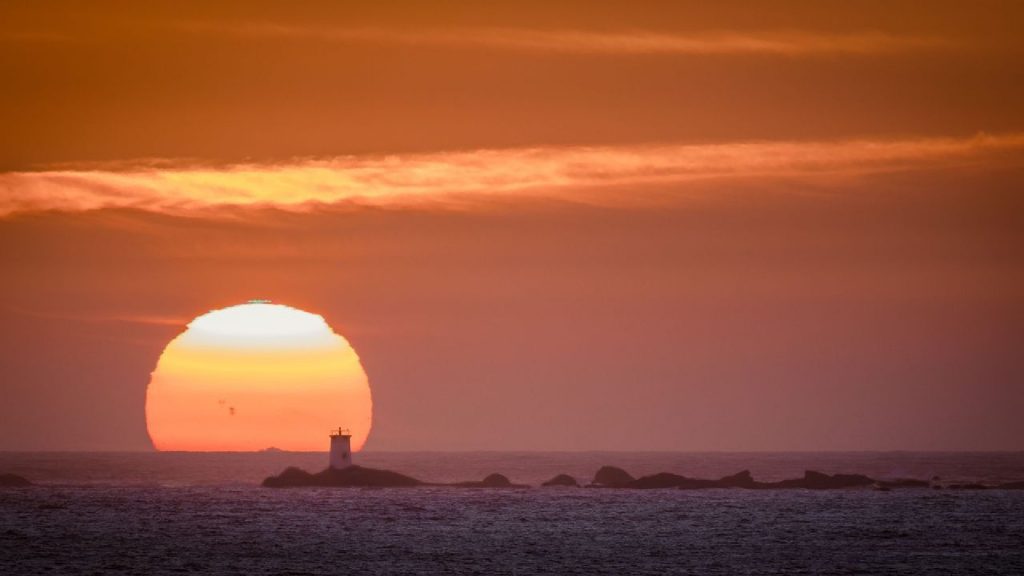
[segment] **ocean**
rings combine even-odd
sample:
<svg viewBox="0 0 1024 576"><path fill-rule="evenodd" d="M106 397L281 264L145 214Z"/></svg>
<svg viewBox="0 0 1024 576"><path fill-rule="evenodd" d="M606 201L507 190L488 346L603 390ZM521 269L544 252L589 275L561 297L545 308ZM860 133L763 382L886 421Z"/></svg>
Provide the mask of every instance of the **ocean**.
<svg viewBox="0 0 1024 576"><path fill-rule="evenodd" d="M24 475L37 485L27 488L0 488L0 574L730 574L1024 574L1024 491L875 490L627 490L535 487L558 473L569 473L585 484L602 464L620 466L636 476L663 471L712 479L748 468L758 480L794 479L809 469L830 473L860 473L881 479L938 477L937 483L1002 482L1024 479L1024 453L640 453L370 452L357 454L358 464L398 471L431 482L478 480L495 471L531 489L389 488L262 488L259 481L292 465L316 472L326 466L326 453L6 453L0 453L0 472Z"/></svg>

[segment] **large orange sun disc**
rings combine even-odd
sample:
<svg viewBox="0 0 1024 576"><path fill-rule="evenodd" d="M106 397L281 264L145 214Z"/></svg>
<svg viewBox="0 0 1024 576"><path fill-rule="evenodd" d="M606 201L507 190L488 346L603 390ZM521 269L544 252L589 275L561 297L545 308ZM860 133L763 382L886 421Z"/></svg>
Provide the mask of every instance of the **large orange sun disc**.
<svg viewBox="0 0 1024 576"><path fill-rule="evenodd" d="M353 449L361 449L372 426L372 402L368 380L355 351L343 337L335 333L319 315L263 301L253 302L210 312L194 319L185 331L166 346L151 377L146 396L146 419L150 437L157 450L206 451L250 451L274 447L285 450L326 451L328 430L341 426L351 430Z"/></svg>

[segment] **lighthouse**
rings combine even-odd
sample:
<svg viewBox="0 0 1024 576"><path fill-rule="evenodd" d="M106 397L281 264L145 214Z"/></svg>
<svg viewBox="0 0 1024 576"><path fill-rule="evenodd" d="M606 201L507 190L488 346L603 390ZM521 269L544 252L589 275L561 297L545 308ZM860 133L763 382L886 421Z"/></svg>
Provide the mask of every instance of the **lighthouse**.
<svg viewBox="0 0 1024 576"><path fill-rule="evenodd" d="M329 468L338 469L342 469L347 468L353 465L351 445L351 435L349 430L340 428L331 432L330 437L330 445Z"/></svg>

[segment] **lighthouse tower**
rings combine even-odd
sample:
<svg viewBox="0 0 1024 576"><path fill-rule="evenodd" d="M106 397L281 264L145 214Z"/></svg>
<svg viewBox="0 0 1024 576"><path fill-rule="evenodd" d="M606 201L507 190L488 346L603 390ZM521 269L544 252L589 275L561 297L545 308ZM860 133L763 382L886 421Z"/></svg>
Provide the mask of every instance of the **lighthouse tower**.
<svg viewBox="0 0 1024 576"><path fill-rule="evenodd" d="M329 467L335 469L342 469L347 468L353 465L351 445L351 435L349 430L340 428L331 432L330 437L330 448Z"/></svg>

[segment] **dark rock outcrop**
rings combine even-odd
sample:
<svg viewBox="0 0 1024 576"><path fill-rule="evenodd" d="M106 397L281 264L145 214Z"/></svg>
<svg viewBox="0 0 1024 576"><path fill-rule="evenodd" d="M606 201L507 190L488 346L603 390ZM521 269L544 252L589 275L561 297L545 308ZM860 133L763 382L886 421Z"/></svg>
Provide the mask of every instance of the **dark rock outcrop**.
<svg viewBox="0 0 1024 576"><path fill-rule="evenodd" d="M483 485L489 487L504 487L512 485L511 481L504 475L497 473L492 473L486 477L482 482Z"/></svg>
<svg viewBox="0 0 1024 576"><path fill-rule="evenodd" d="M32 486L32 482L21 476L9 473L0 474L0 487L23 487Z"/></svg>
<svg viewBox="0 0 1024 576"><path fill-rule="evenodd" d="M718 482L711 480L690 478L683 476L670 473L660 473L643 477L626 484L625 488L648 489L662 489L666 488L687 489L696 489L713 488L718 487Z"/></svg>
<svg viewBox="0 0 1024 576"><path fill-rule="evenodd" d="M692 478L670 473L661 473L643 477L619 486L625 488L648 489L668 488L687 489L730 488L763 489L810 489L815 490L866 487L876 485L876 481L866 476L857 474L843 474L829 475L814 471L806 471L803 478L764 483L755 481L749 471L745 470L736 474L715 480ZM885 485L888 487L912 486L911 481L901 481ZM928 486L927 481L923 485Z"/></svg>
<svg viewBox="0 0 1024 576"><path fill-rule="evenodd" d="M753 478L749 470L744 470L735 474L721 478L717 483L719 487L728 488L756 488L758 483Z"/></svg>
<svg viewBox="0 0 1024 576"><path fill-rule="evenodd" d="M579 485L577 481L572 476L565 474L560 474L543 483L542 486L548 487L555 486L578 487Z"/></svg>
<svg viewBox="0 0 1024 576"><path fill-rule="evenodd" d="M796 489L825 490L874 487L878 489L887 490L895 488L926 488L930 486L930 482L913 479L901 479L886 481L879 481L860 474L839 474L831 475L815 471L806 471L803 477L773 482L757 482L748 469L717 480L694 478L665 472L628 480L631 476L622 469L604 465L595 476L593 486L639 489L664 489L669 488L684 489L731 488L758 489ZM971 488L953 486L953 488L969 489Z"/></svg>
<svg viewBox="0 0 1024 576"><path fill-rule="evenodd" d="M730 488L765 489L810 489L815 490L866 487L878 485L886 488L928 486L927 482L905 480L886 483L879 483L867 476L856 474L842 474L830 475L814 471L806 471L803 478L770 483L763 483L755 481L749 471L745 471L717 480L692 478L670 473L660 473L640 478L622 485L620 487L640 489L661 489L665 488L688 489Z"/></svg>
<svg viewBox="0 0 1024 576"><path fill-rule="evenodd" d="M867 476L859 474L840 474L830 475L814 471L806 471L804 478L805 488L810 489L838 489L870 486L874 484L875 480Z"/></svg>
<svg viewBox="0 0 1024 576"><path fill-rule="evenodd" d="M296 467L287 467L280 475L268 477L261 483L265 487L286 487L315 486L316 484L312 474Z"/></svg>
<svg viewBox="0 0 1024 576"><path fill-rule="evenodd" d="M915 479L876 480L862 474L839 474L831 475L815 471L806 471L803 477L773 482L757 482L747 470L716 480L693 478L666 472L646 476L636 479L623 469L611 466L602 466L595 475L591 486L636 489L696 489L719 488L832 490L839 489L871 488L882 491L907 488L927 488L942 489L941 485ZM344 469L329 468L317 473L311 473L291 466L278 475L265 478L262 486L275 488L292 487L406 487L430 485L419 480L393 471L352 466ZM448 486L468 488L524 488L528 486L512 483L505 475L494 473L479 481L468 481L455 483ZM952 490L984 490L989 489L1024 490L1024 481L1014 481L995 485L972 483L951 484L946 487ZM32 486L26 478L12 474L0 474L0 486L9 487ZM574 477L560 473L542 486L580 486Z"/></svg>
<svg viewBox="0 0 1024 576"><path fill-rule="evenodd" d="M805 471L804 477L800 479L786 480L774 483L762 484L758 487L771 488L799 488L816 490L866 487L875 484L875 480L861 474L842 474L830 475L815 471Z"/></svg>
<svg viewBox="0 0 1024 576"><path fill-rule="evenodd" d="M275 488L292 487L403 487L423 485L422 481L393 471L375 469L358 466L352 466L344 469L329 468L314 474L305 471L294 467L289 467L279 475L266 478L263 482L262 486Z"/></svg>
<svg viewBox="0 0 1024 576"><path fill-rule="evenodd" d="M524 485L514 484L504 475L496 473L492 473L486 477L481 481L471 481L459 482L451 485L458 487L475 488L518 488L527 487Z"/></svg>
<svg viewBox="0 0 1024 576"><path fill-rule="evenodd" d="M598 470L593 479L592 484L597 486L610 487L622 487L634 481L634 477L624 470L613 466L603 466Z"/></svg>

